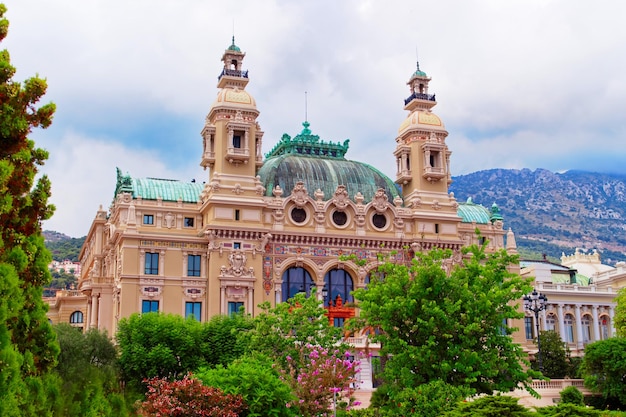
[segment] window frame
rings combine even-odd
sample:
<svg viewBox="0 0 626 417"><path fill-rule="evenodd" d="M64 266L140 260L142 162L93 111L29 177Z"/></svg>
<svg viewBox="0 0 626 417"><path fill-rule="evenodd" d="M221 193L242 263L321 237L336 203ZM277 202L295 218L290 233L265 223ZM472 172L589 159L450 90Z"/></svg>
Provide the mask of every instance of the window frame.
<svg viewBox="0 0 626 417"><path fill-rule="evenodd" d="M187 277L200 277L202 268L202 256L198 254L187 254Z"/></svg>
<svg viewBox="0 0 626 417"><path fill-rule="evenodd" d="M155 312L159 312L160 304L159 300L155 300L143 299L142 302L141 310L142 314L152 313Z"/></svg>
<svg viewBox="0 0 626 417"><path fill-rule="evenodd" d="M145 252L144 257L144 275L159 275L159 260L160 260L158 252Z"/></svg>
<svg viewBox="0 0 626 417"><path fill-rule="evenodd" d="M202 301L185 301L185 319L193 318L198 321L202 321ZM196 315L196 307L198 311Z"/></svg>
<svg viewBox="0 0 626 417"><path fill-rule="evenodd" d="M154 225L154 214L143 214L143 225L155 226Z"/></svg>

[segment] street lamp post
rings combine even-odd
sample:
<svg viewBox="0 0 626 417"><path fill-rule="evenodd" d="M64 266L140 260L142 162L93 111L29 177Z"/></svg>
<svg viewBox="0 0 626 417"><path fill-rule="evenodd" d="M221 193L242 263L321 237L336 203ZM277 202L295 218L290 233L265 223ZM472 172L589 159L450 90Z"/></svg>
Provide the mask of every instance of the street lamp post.
<svg viewBox="0 0 626 417"><path fill-rule="evenodd" d="M538 364L540 372L543 372L543 366L542 362L540 342L539 327L539 312L545 310L547 303L547 297L543 294L540 293L534 288L531 294L524 295L523 299L525 311L534 312L537 337L538 357Z"/></svg>

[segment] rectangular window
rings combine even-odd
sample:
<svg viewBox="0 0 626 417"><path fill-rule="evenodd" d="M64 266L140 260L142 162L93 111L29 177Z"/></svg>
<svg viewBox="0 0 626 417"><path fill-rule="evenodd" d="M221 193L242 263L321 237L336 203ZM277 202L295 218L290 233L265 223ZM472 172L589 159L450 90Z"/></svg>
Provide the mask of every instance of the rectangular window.
<svg viewBox="0 0 626 417"><path fill-rule="evenodd" d="M345 319L341 317L335 317L333 320L333 326L336 327L343 327L345 322Z"/></svg>
<svg viewBox="0 0 626 417"><path fill-rule="evenodd" d="M435 234L439 234L439 224L435 224L434 227L435 225Z"/></svg>
<svg viewBox="0 0 626 417"><path fill-rule="evenodd" d="M233 137L233 147L236 148L241 148L241 135L237 134L236 133Z"/></svg>
<svg viewBox="0 0 626 417"><path fill-rule="evenodd" d="M244 303L242 302L228 302L228 315L230 316L240 313L240 308L244 306Z"/></svg>
<svg viewBox="0 0 626 417"><path fill-rule="evenodd" d="M145 255L145 272L143 272L147 275L158 275L159 259L159 254L157 253L152 253L146 252Z"/></svg>
<svg viewBox="0 0 626 417"><path fill-rule="evenodd" d="M187 276L192 276L199 277L201 272L201 255L188 255L188 267Z"/></svg>
<svg viewBox="0 0 626 417"><path fill-rule="evenodd" d="M241 249L241 243L239 242L234 242L233 245L233 249Z"/></svg>
<svg viewBox="0 0 626 417"><path fill-rule="evenodd" d="M190 217L185 217L184 220L184 227L190 227L188 228L194 227L194 218Z"/></svg>
<svg viewBox="0 0 626 417"><path fill-rule="evenodd" d="M159 310L159 301L153 300L142 300L142 313L158 312Z"/></svg>
<svg viewBox="0 0 626 417"><path fill-rule="evenodd" d="M241 210L237 209L235 211L235 220L238 221L240 220L240 211Z"/></svg>
<svg viewBox="0 0 626 417"><path fill-rule="evenodd" d="M532 317L525 317L524 320L525 328L526 340L530 340L534 339L533 322L533 321Z"/></svg>
<svg viewBox="0 0 626 417"><path fill-rule="evenodd" d="M144 214L143 219L143 224L148 225L153 225L154 223L154 215L150 214Z"/></svg>
<svg viewBox="0 0 626 417"><path fill-rule="evenodd" d="M200 302L186 302L185 305L185 318L192 318L196 320L201 321L201 309L202 303Z"/></svg>

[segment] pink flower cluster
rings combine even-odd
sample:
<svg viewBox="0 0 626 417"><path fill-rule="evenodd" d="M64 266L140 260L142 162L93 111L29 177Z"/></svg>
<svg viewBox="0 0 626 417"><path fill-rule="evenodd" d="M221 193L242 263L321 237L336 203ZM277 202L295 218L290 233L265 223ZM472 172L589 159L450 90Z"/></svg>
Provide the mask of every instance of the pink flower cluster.
<svg viewBox="0 0 626 417"><path fill-rule="evenodd" d="M342 354L337 350L332 351L318 346L307 344L300 347L300 361L294 361L292 357L287 357L290 378L285 378L290 384L298 400L288 403L286 407L297 407L303 417L331 415L333 402L347 402L348 408L359 404L354 402L352 396L355 389L356 375L359 371L359 361L350 359L352 355L349 351Z"/></svg>

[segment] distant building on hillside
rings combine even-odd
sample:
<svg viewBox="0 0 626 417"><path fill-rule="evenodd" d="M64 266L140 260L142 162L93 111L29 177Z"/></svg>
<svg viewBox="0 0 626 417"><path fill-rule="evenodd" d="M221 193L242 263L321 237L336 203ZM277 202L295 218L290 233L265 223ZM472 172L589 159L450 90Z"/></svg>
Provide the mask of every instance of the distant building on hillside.
<svg viewBox="0 0 626 417"><path fill-rule="evenodd" d="M81 269L81 262L74 262L66 259L62 261L53 261L48 265L48 269L51 271L63 272L75 275L75 276L80 277Z"/></svg>

